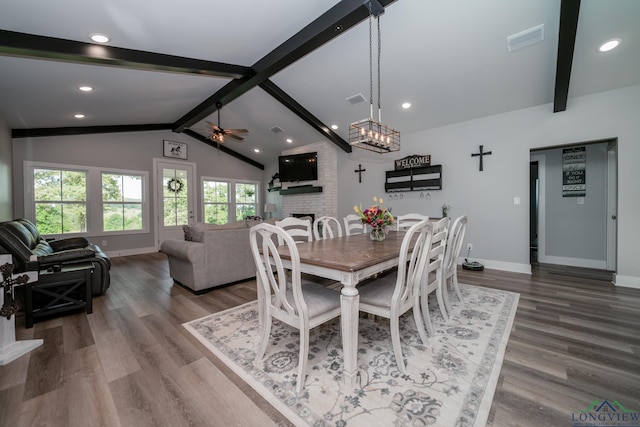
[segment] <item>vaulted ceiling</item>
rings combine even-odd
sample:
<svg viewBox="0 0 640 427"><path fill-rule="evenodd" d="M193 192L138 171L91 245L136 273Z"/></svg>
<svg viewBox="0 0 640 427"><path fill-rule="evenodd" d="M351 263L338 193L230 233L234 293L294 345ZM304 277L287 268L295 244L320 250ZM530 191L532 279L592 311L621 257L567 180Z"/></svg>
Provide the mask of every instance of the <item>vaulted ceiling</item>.
<svg viewBox="0 0 640 427"><path fill-rule="evenodd" d="M221 125L225 128L245 128L250 131L242 143L227 141L225 150L259 167L272 161L282 150L327 138L348 152L348 124L369 116L369 38L368 11L362 0L266 1L246 0L192 0L186 4L167 0L151 2L68 0L62 3L21 0L0 3L0 109L16 137L169 129L189 135L196 143L207 142L205 120L218 123L216 104L222 102ZM383 122L405 133L550 103L558 114L571 106L571 98L640 83L640 1L634 0L378 0L386 9L381 18L381 98ZM543 40L510 52L506 38L543 24ZM619 48L607 53L596 52L600 43L613 38L623 39ZM111 41L101 46L88 39L96 32L109 35ZM361 93L366 101L352 105L347 98ZM76 89L83 84L95 89L87 94ZM413 104L409 110L400 107L404 101ZM72 116L78 112L86 115L81 121Z"/></svg>

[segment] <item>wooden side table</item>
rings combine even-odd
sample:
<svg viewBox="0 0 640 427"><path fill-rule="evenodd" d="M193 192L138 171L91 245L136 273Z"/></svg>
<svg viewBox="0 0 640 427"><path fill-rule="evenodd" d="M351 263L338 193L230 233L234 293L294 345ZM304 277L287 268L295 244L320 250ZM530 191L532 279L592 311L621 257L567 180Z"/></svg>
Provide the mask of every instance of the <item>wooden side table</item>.
<svg viewBox="0 0 640 427"><path fill-rule="evenodd" d="M59 272L52 269L40 270L38 281L34 283L27 283L26 288L25 303L26 307L25 322L26 328L32 328L35 319L82 308L86 308L86 313L92 313L92 279L95 268L93 261L73 264L63 265Z"/></svg>

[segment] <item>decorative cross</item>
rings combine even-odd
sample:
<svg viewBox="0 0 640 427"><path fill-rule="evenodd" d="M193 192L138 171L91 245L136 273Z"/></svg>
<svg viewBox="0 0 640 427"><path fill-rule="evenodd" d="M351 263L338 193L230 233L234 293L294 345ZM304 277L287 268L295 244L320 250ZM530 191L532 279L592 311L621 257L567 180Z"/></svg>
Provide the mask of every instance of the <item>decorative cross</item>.
<svg viewBox="0 0 640 427"><path fill-rule="evenodd" d="M0 310L0 316L5 317L9 320L14 313L18 311L18 307L15 301L13 286L18 285L22 285L27 283L30 279L28 275L24 274L16 277L12 275L14 267L13 264L6 263L0 267L0 271L2 275L2 281L1 285L4 289L4 301Z"/></svg>
<svg viewBox="0 0 640 427"><path fill-rule="evenodd" d="M491 155L492 153L491 151L485 152L483 152L483 145L478 146L480 147L479 153L475 153L471 154L471 157L477 157L479 156L480 163L479 164L479 171L483 171L483 156L486 155Z"/></svg>
<svg viewBox="0 0 640 427"><path fill-rule="evenodd" d="M362 169L361 164L359 164L359 168L356 170L354 170L354 172L359 174L359 183L361 183L361 178L362 172L366 171L366 169Z"/></svg>

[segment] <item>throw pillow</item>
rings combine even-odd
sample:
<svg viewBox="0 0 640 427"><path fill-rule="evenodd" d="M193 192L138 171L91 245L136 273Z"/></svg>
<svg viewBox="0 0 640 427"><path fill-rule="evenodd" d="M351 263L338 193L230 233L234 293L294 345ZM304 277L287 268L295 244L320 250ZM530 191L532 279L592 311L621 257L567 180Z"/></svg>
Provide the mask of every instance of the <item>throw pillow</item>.
<svg viewBox="0 0 640 427"><path fill-rule="evenodd" d="M184 234L184 240L187 241L193 241L193 238L190 227L187 225L183 225L182 227Z"/></svg>

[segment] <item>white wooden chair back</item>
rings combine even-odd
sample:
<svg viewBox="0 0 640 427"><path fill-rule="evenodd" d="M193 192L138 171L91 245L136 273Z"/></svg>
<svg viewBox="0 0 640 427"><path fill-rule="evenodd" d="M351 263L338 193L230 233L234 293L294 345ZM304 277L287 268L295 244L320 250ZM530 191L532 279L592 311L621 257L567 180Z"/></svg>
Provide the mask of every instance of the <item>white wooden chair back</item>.
<svg viewBox="0 0 640 427"><path fill-rule="evenodd" d="M274 222L276 226L284 230L293 238L295 242L299 242L312 241L313 239L312 225L310 220L293 217L287 217L282 220ZM282 246L283 242L278 236L278 241Z"/></svg>
<svg viewBox="0 0 640 427"><path fill-rule="evenodd" d="M349 236L353 234L362 234L366 232L366 228L365 224L363 224L361 219L358 215L354 214L349 214L344 217L345 235Z"/></svg>
<svg viewBox="0 0 640 427"><path fill-rule="evenodd" d="M421 221L429 218L428 216L416 213L410 213L402 215L398 215L396 221L396 228L398 231L405 230L409 228L413 225Z"/></svg>
<svg viewBox="0 0 640 427"><path fill-rule="evenodd" d="M448 236L445 254L443 261L442 275L443 295L447 311L451 314L451 308L448 296L448 284L450 280L460 301L463 302L462 294L459 289L457 277L457 266L466 231L468 221L467 217L464 215L455 219L451 225Z"/></svg>
<svg viewBox="0 0 640 427"><path fill-rule="evenodd" d="M450 222L450 217L445 217L438 221L432 222L433 232L431 243L431 250L428 263L423 280L421 292L421 302L423 317L430 335L433 335L433 330L429 314L428 305L428 295L433 292L436 292L439 306L442 316L446 322L448 319L442 291L442 274L443 262L447 241L448 230Z"/></svg>
<svg viewBox="0 0 640 427"><path fill-rule="evenodd" d="M263 325L261 345L256 354L256 360L262 359L265 353L271 331L272 317L300 330L300 343L296 392L300 393L304 386L309 347L309 333L310 329L339 316L341 310L339 293L314 283L305 283L303 291L300 268L300 259L296 243L291 235L280 227L261 222L250 229L250 244L256 268L257 283L263 288L258 293L262 295L260 308ZM290 255L291 267L285 269L282 258L277 250L282 246L286 246ZM276 241L281 241L283 245L277 245Z"/></svg>
<svg viewBox="0 0 640 427"><path fill-rule="evenodd" d="M390 323L392 342L397 365L402 374L406 372L402 354L399 321L400 316L412 309L415 322L417 326L419 335L424 345L427 345L427 337L420 308L420 293L432 246L432 226L428 220L423 220L409 228L401 244L398 269L389 275L378 278L361 289L359 311L391 319Z"/></svg>
<svg viewBox="0 0 640 427"><path fill-rule="evenodd" d="M327 216L323 216L316 219L313 224L313 231L315 240L329 239L342 236L342 229L339 221L335 217Z"/></svg>

